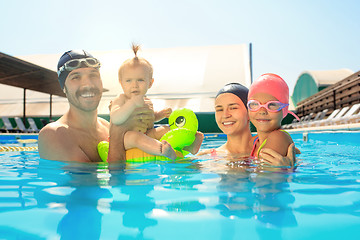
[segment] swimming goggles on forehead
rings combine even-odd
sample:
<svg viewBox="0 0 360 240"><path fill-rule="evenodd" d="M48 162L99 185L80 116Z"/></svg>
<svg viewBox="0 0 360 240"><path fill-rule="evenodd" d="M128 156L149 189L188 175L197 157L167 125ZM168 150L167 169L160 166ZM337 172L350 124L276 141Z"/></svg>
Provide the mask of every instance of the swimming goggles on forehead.
<svg viewBox="0 0 360 240"><path fill-rule="evenodd" d="M262 107L264 107L267 111L272 112L277 112L289 105L289 104L282 103L279 101L269 101L264 104L261 104L259 101L255 100L249 100L247 104L248 109L251 111L257 111Z"/></svg>
<svg viewBox="0 0 360 240"><path fill-rule="evenodd" d="M66 62L58 71L58 76L60 76L61 72L66 70L67 71L71 71L80 68L83 62L86 66L94 68L99 68L101 65L99 61L95 58L83 58L81 59L73 59Z"/></svg>

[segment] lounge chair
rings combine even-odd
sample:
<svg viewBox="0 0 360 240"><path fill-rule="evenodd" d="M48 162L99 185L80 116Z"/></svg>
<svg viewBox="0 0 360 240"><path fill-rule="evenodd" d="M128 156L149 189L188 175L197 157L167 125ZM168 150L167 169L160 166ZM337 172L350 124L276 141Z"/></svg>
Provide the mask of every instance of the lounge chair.
<svg viewBox="0 0 360 240"><path fill-rule="evenodd" d="M349 118L348 123L359 123L360 121L360 112L358 112L358 113L353 115Z"/></svg>
<svg viewBox="0 0 360 240"><path fill-rule="evenodd" d="M9 133L17 133L21 132L20 130L13 127L8 117L1 117L2 120L4 125L4 130Z"/></svg>
<svg viewBox="0 0 360 240"><path fill-rule="evenodd" d="M40 119L41 122L43 126L46 126L49 122L45 119Z"/></svg>
<svg viewBox="0 0 360 240"><path fill-rule="evenodd" d="M342 117L343 117L350 107L348 106L343 108L338 112L338 113L334 115L330 118L331 114L327 119L319 121L321 126L331 125L336 121Z"/></svg>
<svg viewBox="0 0 360 240"><path fill-rule="evenodd" d="M290 129L294 128L294 127L298 122L298 121L295 117L292 122L288 124L284 124L282 127L282 129Z"/></svg>
<svg viewBox="0 0 360 240"><path fill-rule="evenodd" d="M32 129L29 128L29 129L26 128L21 118L19 117L15 117L14 119L17 125L17 126L22 132L27 133L33 132Z"/></svg>
<svg viewBox="0 0 360 240"><path fill-rule="evenodd" d="M6 128L4 122L1 126L0 131L2 133L8 133L8 130Z"/></svg>
<svg viewBox="0 0 360 240"><path fill-rule="evenodd" d="M302 120L300 119L301 120L297 125L296 123L296 128L301 128L306 127L308 123L311 119L314 114L315 113L310 113L310 114L305 116Z"/></svg>
<svg viewBox="0 0 360 240"><path fill-rule="evenodd" d="M294 129L298 128L304 120L305 118L305 116L304 116L300 118L300 121L298 121L295 119L294 118L293 123L292 122L290 127L289 125L289 128ZM295 120L297 121L294 121Z"/></svg>
<svg viewBox="0 0 360 240"><path fill-rule="evenodd" d="M359 115L360 103L356 103L358 104L353 105L349 110L344 116L339 118L339 119L333 121L334 124L348 124L353 117L357 115Z"/></svg>
<svg viewBox="0 0 360 240"><path fill-rule="evenodd" d="M336 109L325 119L320 120L316 121L313 121L311 125L312 126L320 126L326 123L332 119L339 113L341 109Z"/></svg>
<svg viewBox="0 0 360 240"><path fill-rule="evenodd" d="M310 127L314 125L314 122L315 124L317 120L318 121L323 120L326 115L326 114L328 111L328 109L324 109L323 111L317 113L312 121L309 121L306 125L306 127Z"/></svg>
<svg viewBox="0 0 360 240"><path fill-rule="evenodd" d="M38 132L40 131L37 126L34 119L32 118L27 118L27 120L30 126L29 129L30 130L33 132Z"/></svg>
<svg viewBox="0 0 360 240"><path fill-rule="evenodd" d="M316 121L324 119L324 116L325 118L327 111L328 113L328 109L324 109L323 111L319 112L318 116L314 118L314 121Z"/></svg>
<svg viewBox="0 0 360 240"><path fill-rule="evenodd" d="M344 117L344 116L348 111L350 107L351 106L348 106L341 109L341 110L334 118L327 122L327 125L332 125L336 124L337 121L343 117Z"/></svg>

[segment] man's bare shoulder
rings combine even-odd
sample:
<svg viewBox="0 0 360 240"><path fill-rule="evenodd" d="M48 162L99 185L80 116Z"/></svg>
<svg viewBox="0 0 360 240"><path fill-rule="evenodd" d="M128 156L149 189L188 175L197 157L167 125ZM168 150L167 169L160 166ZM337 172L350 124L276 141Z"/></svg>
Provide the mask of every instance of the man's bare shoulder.
<svg viewBox="0 0 360 240"><path fill-rule="evenodd" d="M63 122L59 120L56 121L52 122L43 127L42 130L45 129L55 129L59 127L65 127L68 125Z"/></svg>
<svg viewBox="0 0 360 240"><path fill-rule="evenodd" d="M54 160L68 160L68 156L66 149L69 149L69 144L74 140L72 136L69 132L69 127L61 121L57 121L48 124L44 127L43 127L39 133L38 140L38 146L40 157L45 159Z"/></svg>
<svg viewBox="0 0 360 240"><path fill-rule="evenodd" d="M71 137L68 133L68 129L69 129L68 125L65 124L59 121L57 121L48 124L40 130L38 138L39 146L40 149L42 145L43 146L49 146L51 142L52 144L50 145L58 144L65 141Z"/></svg>

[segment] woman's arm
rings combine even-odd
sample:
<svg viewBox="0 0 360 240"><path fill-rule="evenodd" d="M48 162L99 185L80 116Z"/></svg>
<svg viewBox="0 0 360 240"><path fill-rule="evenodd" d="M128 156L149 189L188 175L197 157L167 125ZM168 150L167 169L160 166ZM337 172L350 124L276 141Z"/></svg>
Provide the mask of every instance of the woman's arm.
<svg viewBox="0 0 360 240"><path fill-rule="evenodd" d="M283 156L275 151L269 148L264 148L260 151L259 158L264 160L272 165L277 166L287 166L294 167L296 162L296 154L300 154L300 150L296 148L294 143L291 143L288 148L286 156Z"/></svg>
<svg viewBox="0 0 360 240"><path fill-rule="evenodd" d="M264 149L260 150L259 159L263 159L267 163L271 165L280 166L293 166L295 161L294 156L295 156L293 147L290 149L290 145L293 143L292 139L288 133L281 131L277 130L269 134L266 144L264 145ZM289 149L291 153L291 159L286 158L289 152Z"/></svg>

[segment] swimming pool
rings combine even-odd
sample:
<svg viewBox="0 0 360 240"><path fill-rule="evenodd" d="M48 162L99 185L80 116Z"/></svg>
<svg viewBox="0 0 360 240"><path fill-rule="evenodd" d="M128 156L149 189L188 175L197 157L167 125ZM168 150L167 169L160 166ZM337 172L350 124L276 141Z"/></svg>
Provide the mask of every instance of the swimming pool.
<svg viewBox="0 0 360 240"><path fill-rule="evenodd" d="M307 141L303 141L303 134L291 134L297 146L302 151L300 164L294 173L241 171L235 167L227 165L225 160L206 158L190 158L176 162L162 162L126 165L119 164L110 166L93 164L65 163L40 159L37 151L0 152L0 239L177 239L354 239L358 239L360 222L360 132L334 132L330 133L308 133ZM0 146L37 146L34 141L18 141L26 136L7 135L0 137ZM202 148L217 147L225 141L224 136L207 135ZM36 135L27 138L38 139Z"/></svg>

